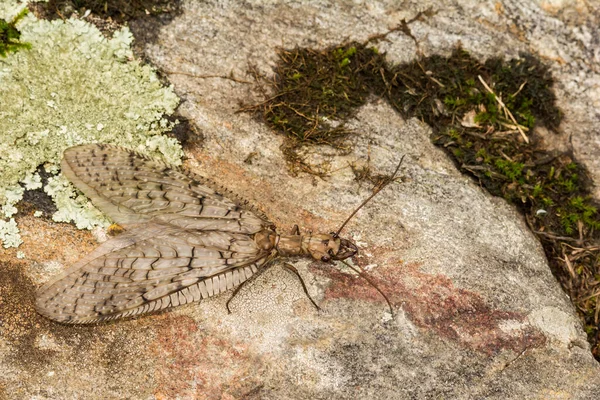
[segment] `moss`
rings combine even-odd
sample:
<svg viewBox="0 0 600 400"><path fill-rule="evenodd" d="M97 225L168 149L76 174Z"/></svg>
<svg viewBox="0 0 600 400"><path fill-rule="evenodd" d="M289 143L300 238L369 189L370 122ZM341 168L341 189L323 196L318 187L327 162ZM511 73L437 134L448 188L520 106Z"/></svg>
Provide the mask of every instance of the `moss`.
<svg viewBox="0 0 600 400"><path fill-rule="evenodd" d="M148 15L156 15L175 12L179 9L180 1L168 0L113 0L109 1L103 0L50 0L43 5L46 16L50 19L60 19L69 18L76 12L82 15L89 9L93 14L105 19L109 18L119 23L122 23L130 20L144 17Z"/></svg>
<svg viewBox="0 0 600 400"><path fill-rule="evenodd" d="M287 140L281 148L292 173L301 171L322 177L327 174L328 167L324 165L314 165L301 156L303 146L318 144L330 145L342 153L346 152L352 147L346 140L353 132L346 126L347 122L355 113L359 106L363 105L371 94L382 92L376 88L374 76L383 66L385 61L383 57L365 45L354 42L320 51L311 49L301 48L279 51L280 62L277 64L274 84L271 89L276 94L259 105L244 108L260 114L270 127L286 136Z"/></svg>
<svg viewBox="0 0 600 400"><path fill-rule="evenodd" d="M560 217L560 221L566 234L571 235L577 230L578 223L582 223L585 227L600 231L600 221L597 208L590 203L590 197L584 197L577 195L578 196L571 197L566 204L557 208L557 213Z"/></svg>
<svg viewBox="0 0 600 400"><path fill-rule="evenodd" d="M594 245L600 231L600 217L590 195L590 186L583 167L576 162L571 154L548 154L538 141L534 128L542 124L552 131L556 131L562 118L561 112L556 108L550 72L540 61L529 55L522 54L520 58L506 62L496 57L480 64L462 49L456 49L449 58L435 56L422 59L415 63L390 68L398 78L391 90L391 101L405 117L415 116L430 124L434 131L434 142L448 152L461 170L472 176L492 194L503 197L517 206L526 217L531 229L538 234L555 275L580 310L597 357L599 356L597 304L588 300L599 281L592 277L598 275L600 253ZM437 105L443 101L445 108L440 110Z"/></svg>
<svg viewBox="0 0 600 400"><path fill-rule="evenodd" d="M412 104L422 103L410 112L431 124L434 129L434 142L450 153L459 168L472 176L493 194L503 197L514 204L523 212L530 226L540 239L554 273L577 307L586 327L596 357L600 359L598 304L592 300L600 271L600 252L596 246L600 230L600 216L591 196L590 183L585 170L570 153L548 154L538 141L534 129L538 125L544 125L551 131L557 130L562 117L561 112L556 108L551 78L547 68L532 56L522 54L520 59L507 62L494 58L481 65L462 50L456 50L449 59L431 58L420 60L426 75L411 67L410 79L404 78L399 86L410 87L413 94L399 93L399 97ZM436 99L443 99L447 112L437 112L433 106ZM478 83L480 75L494 94ZM507 112L513 115L523 133L519 131ZM433 80L438 84L425 84L427 79ZM496 97L500 98L506 107L501 107ZM529 142L524 141L523 134L527 135Z"/></svg>
<svg viewBox="0 0 600 400"><path fill-rule="evenodd" d="M600 315L593 294L600 280L600 251L595 244L599 238L600 217L590 195L590 183L584 169L571 154L547 154L534 131L540 124L552 132L558 130L562 117L552 90L553 80L547 67L531 54L521 54L519 58L507 61L494 57L482 63L459 47L448 57L436 56L424 57L408 64L390 65L385 61L385 57L366 43L350 43L320 50L299 48L280 51L272 93L263 103L249 109L259 112L270 126L288 138L288 143L283 146L284 153L293 169L322 176L327 172L303 159L298 148L326 144L349 151L353 132L346 128L346 121L373 95L385 98L404 118L417 118L433 127L433 142L445 149L461 170L470 175L491 193L514 203L525 216L531 228L539 236L554 272L581 312L595 350L594 354L600 358ZM352 167L358 180L371 180L368 167Z"/></svg>
<svg viewBox="0 0 600 400"><path fill-rule="evenodd" d="M290 51L279 50L280 61L276 72L277 80L274 88L277 94L273 100L264 104L261 110L267 123L273 128L301 143L337 144L339 139L345 137L350 132L346 127L346 122L355 112L358 106L363 105L371 92L369 81L373 73L372 69L383 63L383 59L364 46L353 43L324 51L316 51L308 49L298 49Z"/></svg>
<svg viewBox="0 0 600 400"><path fill-rule="evenodd" d="M63 150L77 144L92 142L107 142L161 155L170 163L178 164L183 153L176 140L162 135L174 126L164 116L173 112L179 101L172 89L161 84L152 68L133 59L131 48L132 36L127 27L117 31L110 40L106 39L95 26L79 20L53 21L36 20L32 15L23 20L21 28L22 39L32 44L31 50L13 54L4 60L0 72L0 84L3 90L3 106L0 110L0 130L4 135L0 147L0 170L4 171L0 179L0 205L6 217L15 212L14 206L23 195L22 185L32 188L37 185L34 173L40 165L53 174L57 174ZM75 221L80 228L108 224L100 213L90 211L87 201L80 199L72 187L52 178L44 190L53 197L59 210L53 217L58 221ZM0 10L14 13L17 6ZM3 238L5 244L13 241Z"/></svg>
<svg viewBox="0 0 600 400"><path fill-rule="evenodd" d="M30 49L31 47L30 43L20 41L21 33L16 27L16 24L25 17L28 11L25 7L10 21L0 18L0 56L6 57L8 53L15 52L21 49Z"/></svg>
<svg viewBox="0 0 600 400"><path fill-rule="evenodd" d="M560 236L573 234L575 225L581 221L588 230L596 229L597 212L591 204L586 182L580 179L580 168L570 155L551 157L540 148L531 132L536 124L543 124L553 130L557 129L562 115L554 104L555 98L551 90L552 82L547 69L537 60L530 56L522 55L522 59L505 62L494 58L481 65L463 50L457 49L449 58L429 57L407 66L391 68L399 74L392 91L392 101L399 106L399 99L415 108L398 108L406 117L417 116L434 126L434 142L448 151L461 169L472 175L492 193L513 202L532 219L534 228ZM442 99L446 109L440 111L435 105ZM523 132L518 132L518 128L509 116L510 111ZM530 143L523 141L523 134L530 136ZM542 216L536 211L545 208ZM482 81L492 90L492 94ZM498 97L505 106L500 105Z"/></svg>

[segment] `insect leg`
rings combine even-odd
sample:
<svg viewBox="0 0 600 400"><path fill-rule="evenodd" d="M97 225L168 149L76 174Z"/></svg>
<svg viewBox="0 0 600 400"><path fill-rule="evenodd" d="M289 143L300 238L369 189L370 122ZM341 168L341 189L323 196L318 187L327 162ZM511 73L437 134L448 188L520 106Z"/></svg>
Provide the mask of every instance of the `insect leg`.
<svg viewBox="0 0 600 400"><path fill-rule="evenodd" d="M230 303L233 299L245 285L254 280L259 276L269 267L270 267L274 260L275 259L272 259L267 261L259 268L257 272L248 279L240 284L240 285L236 287L234 291L226 303L226 308L228 312L228 315L232 313L229 306Z"/></svg>
<svg viewBox="0 0 600 400"><path fill-rule="evenodd" d="M292 229L291 234L294 235L299 235L300 233L300 231L298 225L295 224Z"/></svg>
<svg viewBox="0 0 600 400"><path fill-rule="evenodd" d="M283 266L284 268L293 273L298 277L305 293L308 298L312 303L319 312L321 309L312 298L308 292L307 288L303 280L303 279L296 268L290 264L284 262Z"/></svg>

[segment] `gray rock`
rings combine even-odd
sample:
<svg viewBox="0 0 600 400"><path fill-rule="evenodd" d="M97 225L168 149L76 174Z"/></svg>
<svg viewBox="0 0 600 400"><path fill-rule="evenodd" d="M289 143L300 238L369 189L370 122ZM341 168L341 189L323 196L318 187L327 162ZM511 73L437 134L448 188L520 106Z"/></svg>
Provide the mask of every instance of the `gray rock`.
<svg viewBox="0 0 600 400"><path fill-rule="evenodd" d="M343 232L361 247L357 262L370 273L395 306L395 316L390 315L384 299L369 285L342 266L338 270L309 260L287 260L298 268L316 302L324 309L316 312L304 294L297 278L275 265L232 300L232 315L224 308L228 295L173 310L171 313L91 327L64 327L36 317L29 306L14 307L37 322L10 349L0 341L0 395L8 398L598 398L600 373L572 304L552 276L539 242L513 207L491 196L458 171L444 153L430 143L430 128L416 120L404 120L385 102L375 99L361 109L353 121L355 148L347 155L339 155L331 148L310 149L309 159L329 162L334 173L324 180L305 174L292 177L280 149L283 139L250 115L236 112L240 102L261 101L253 86L217 78L206 79L177 74L233 75L244 80L251 64L268 77L276 60L277 47L326 47L348 39L363 41L432 6L434 14L410 25L422 54L448 54L459 43L478 57L516 56L519 51L534 51L551 63L558 94L566 118L561 138L572 136L576 154L597 177L600 174L599 143L593 133L600 115L594 109L600 100L598 70L598 8L575 1L535 2L521 0L498 2L185 2L183 13L161 29L157 41L145 44L145 53L166 74L183 100L180 111L201 130L204 140L186 147L187 168L210 177L260 205L282 232L298 223L303 229L328 232L336 229L371 189L356 182L348 163L366 163L377 173L391 173L402 155L404 180L390 185L356 216ZM24 262L7 269L13 287L0 282L0 288L16 287L29 297L36 285L51 276ZM411 60L416 55L415 41L397 32L377 45L393 62ZM0 291L0 301L17 297L17 289ZM153 27L134 25L134 31ZM17 354L17 362L6 357Z"/></svg>

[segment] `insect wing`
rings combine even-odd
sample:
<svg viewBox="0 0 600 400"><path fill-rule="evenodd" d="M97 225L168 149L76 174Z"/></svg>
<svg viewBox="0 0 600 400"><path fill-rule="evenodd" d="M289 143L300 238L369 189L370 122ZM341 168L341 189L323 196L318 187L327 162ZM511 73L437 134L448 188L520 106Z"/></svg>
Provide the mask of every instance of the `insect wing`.
<svg viewBox="0 0 600 400"><path fill-rule="evenodd" d="M241 284L257 271L269 258L269 253L260 250L250 235L219 231L191 232L176 227L151 222L147 224L142 224L104 243L62 274L39 289L36 298L36 308L40 314L59 322L76 324L91 323L138 315L192 302L218 294Z"/></svg>
<svg viewBox="0 0 600 400"><path fill-rule="evenodd" d="M157 217L164 222L174 223L179 226L192 229L224 230L251 234L271 225L263 214L232 193L203 177L182 172L159 161L150 159L135 152L115 146L99 144L89 144L72 147L66 150L61 165L63 174L101 210L117 223L125 227L132 224L147 222Z"/></svg>

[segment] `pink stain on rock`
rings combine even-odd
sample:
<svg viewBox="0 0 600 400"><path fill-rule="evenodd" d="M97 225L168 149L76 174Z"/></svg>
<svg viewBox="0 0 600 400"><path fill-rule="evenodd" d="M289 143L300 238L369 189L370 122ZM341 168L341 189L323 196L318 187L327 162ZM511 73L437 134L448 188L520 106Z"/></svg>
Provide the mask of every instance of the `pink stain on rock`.
<svg viewBox="0 0 600 400"><path fill-rule="evenodd" d="M260 391L261 383L256 381L256 377L260 377L262 365L261 360L251 354L246 345L235 343L216 333L199 329L196 323L192 318L184 316L167 317L157 329L157 339L152 346L156 361L155 378L156 386L154 392L157 399L170 399L174 398L191 399L208 399L239 398L249 393Z"/></svg>
<svg viewBox="0 0 600 400"><path fill-rule="evenodd" d="M539 330L526 323L526 314L492 309L480 294L456 287L448 277L440 274L430 274L422 272L419 264L401 264L379 268L368 275L388 297L394 306L401 306L413 323L442 337L488 355L494 355L503 350L512 350L519 353L527 349L544 345L546 338ZM314 272L328 276L332 281L325 294L325 300L343 298L372 301L385 304L383 297L363 279L330 268L326 269L314 266ZM512 330L502 328L503 324L519 327Z"/></svg>

